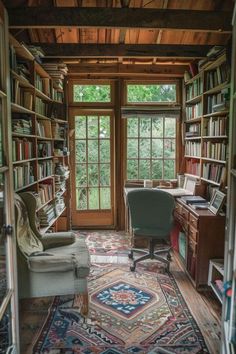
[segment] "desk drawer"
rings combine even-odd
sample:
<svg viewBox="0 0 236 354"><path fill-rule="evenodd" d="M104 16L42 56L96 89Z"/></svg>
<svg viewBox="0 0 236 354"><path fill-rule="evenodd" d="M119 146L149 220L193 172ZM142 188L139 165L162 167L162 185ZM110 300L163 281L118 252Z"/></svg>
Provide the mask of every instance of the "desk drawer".
<svg viewBox="0 0 236 354"><path fill-rule="evenodd" d="M188 234L190 239L196 242L197 242L197 238L198 234L197 228L196 230L192 225L189 225L189 230Z"/></svg>
<svg viewBox="0 0 236 354"><path fill-rule="evenodd" d="M183 207L182 206L181 214L183 218L187 221L188 221L189 217L189 211Z"/></svg>
<svg viewBox="0 0 236 354"><path fill-rule="evenodd" d="M194 216L194 215L190 213L189 216L189 220L190 226L191 224L194 228L198 229L198 218Z"/></svg>

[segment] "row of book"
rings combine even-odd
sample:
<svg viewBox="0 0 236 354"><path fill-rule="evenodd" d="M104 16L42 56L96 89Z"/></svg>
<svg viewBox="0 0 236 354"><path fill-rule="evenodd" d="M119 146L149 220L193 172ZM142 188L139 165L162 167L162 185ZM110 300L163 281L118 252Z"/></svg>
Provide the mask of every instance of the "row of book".
<svg viewBox="0 0 236 354"><path fill-rule="evenodd" d="M13 161L17 161L30 159L33 158L33 145L32 141L25 139L14 138L12 142L12 151L13 157L12 155Z"/></svg>
<svg viewBox="0 0 236 354"><path fill-rule="evenodd" d="M222 180L224 180L226 173L226 169L224 165L219 164L207 163L203 163L203 178L207 179L217 183L221 183Z"/></svg>
<svg viewBox="0 0 236 354"><path fill-rule="evenodd" d="M203 144L203 157L219 160L224 161L226 160L227 150L227 143L225 142L220 142L204 141Z"/></svg>
<svg viewBox="0 0 236 354"><path fill-rule="evenodd" d="M225 116L220 116L218 117L211 117L208 119L204 121L203 130L203 135L206 136L223 136L227 134L227 117Z"/></svg>
<svg viewBox="0 0 236 354"><path fill-rule="evenodd" d="M54 174L53 171L53 164L52 160L45 160L47 161L42 161L39 163L38 164L38 179L42 179L46 177L52 176Z"/></svg>
<svg viewBox="0 0 236 354"><path fill-rule="evenodd" d="M187 85L186 90L186 99L187 101L192 99L197 96L201 95L203 92L203 82L201 77L200 77L196 79L191 83L192 84Z"/></svg>
<svg viewBox="0 0 236 354"><path fill-rule="evenodd" d="M39 186L39 190L38 192L40 200L41 205L43 205L53 198L53 186L51 182L49 183L40 183Z"/></svg>
<svg viewBox="0 0 236 354"><path fill-rule="evenodd" d="M37 120L37 135L41 137L48 138L52 138L52 134L51 123L50 121L45 120L41 119L43 120Z"/></svg>
<svg viewBox="0 0 236 354"><path fill-rule="evenodd" d="M223 93L219 92L219 93L207 96L207 114L213 113L215 111L219 111L222 109L217 108L217 106L222 105L223 110L224 109L226 108L224 104L225 102L225 98ZM215 108L216 106L216 110Z"/></svg>
<svg viewBox="0 0 236 354"><path fill-rule="evenodd" d="M32 111L33 109L33 95L32 91L21 86L19 80L12 78L11 81L11 98L12 102L21 106L27 109Z"/></svg>
<svg viewBox="0 0 236 354"><path fill-rule="evenodd" d="M55 140L56 139L65 139L66 137L66 131L65 126L57 123L58 122L53 122L52 125L52 134Z"/></svg>
<svg viewBox="0 0 236 354"><path fill-rule="evenodd" d="M186 159L186 173L198 176L200 176L200 164L199 160L191 159Z"/></svg>
<svg viewBox="0 0 236 354"><path fill-rule="evenodd" d="M206 75L206 90L209 90L221 84L226 83L229 79L229 71L228 64L225 62L224 62L212 70L207 72Z"/></svg>
<svg viewBox="0 0 236 354"><path fill-rule="evenodd" d="M202 116L203 112L203 109L202 102L199 102L193 105L189 106L186 107L186 120L188 120L196 118Z"/></svg>
<svg viewBox="0 0 236 354"><path fill-rule="evenodd" d="M199 123L195 123L187 126L187 130L185 134L186 137L199 136L201 135L201 124Z"/></svg>
<svg viewBox="0 0 236 354"><path fill-rule="evenodd" d="M17 189L21 188L34 182L35 180L35 179L33 171L33 166L28 162L21 165L18 165L13 168L13 174L14 188Z"/></svg>
<svg viewBox="0 0 236 354"><path fill-rule="evenodd" d="M185 144L185 155L192 156L200 157L201 155L201 144L200 142L190 141L186 141Z"/></svg>
<svg viewBox="0 0 236 354"><path fill-rule="evenodd" d="M42 157L41 158L45 157L49 157L53 155L52 147L52 143L50 142L45 142L41 141L37 144L38 156L38 157Z"/></svg>

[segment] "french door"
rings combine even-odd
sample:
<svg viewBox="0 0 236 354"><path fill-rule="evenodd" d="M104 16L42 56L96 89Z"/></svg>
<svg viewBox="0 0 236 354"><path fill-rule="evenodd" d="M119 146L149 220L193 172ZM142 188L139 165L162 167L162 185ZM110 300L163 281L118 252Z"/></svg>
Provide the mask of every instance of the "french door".
<svg viewBox="0 0 236 354"><path fill-rule="evenodd" d="M72 192L72 209L71 211L73 227L112 227L114 224L114 170L113 125L113 114L112 110L105 110L87 109L81 110L77 108L71 108L69 113L70 135L70 153Z"/></svg>

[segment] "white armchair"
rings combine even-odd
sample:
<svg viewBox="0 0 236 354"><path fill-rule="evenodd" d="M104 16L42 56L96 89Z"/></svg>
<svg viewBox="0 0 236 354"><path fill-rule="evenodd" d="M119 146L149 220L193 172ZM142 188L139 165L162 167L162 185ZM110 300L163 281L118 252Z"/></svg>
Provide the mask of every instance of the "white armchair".
<svg viewBox="0 0 236 354"><path fill-rule="evenodd" d="M32 193L24 193L22 197L15 193L16 235L18 247L18 278L19 296L23 298L75 294L77 298L77 303L80 304L82 314L87 314L88 310L88 298L87 279L90 269L90 258L88 248L84 239L76 238L74 232L65 232L46 234L45 236L41 236L36 227L32 228L32 221L35 221L35 216L30 222L30 218L35 215L36 207L36 202Z"/></svg>

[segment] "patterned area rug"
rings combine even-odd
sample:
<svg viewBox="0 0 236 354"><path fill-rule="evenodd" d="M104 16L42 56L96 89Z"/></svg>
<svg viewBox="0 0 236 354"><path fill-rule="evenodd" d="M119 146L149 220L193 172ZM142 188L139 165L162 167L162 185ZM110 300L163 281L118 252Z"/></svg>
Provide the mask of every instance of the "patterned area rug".
<svg viewBox="0 0 236 354"><path fill-rule="evenodd" d="M153 271L148 265L138 265L135 272L130 272L128 266L106 264L102 265L96 265L92 267L89 283L90 301L90 310L89 315L86 319L80 315L79 310L76 306L76 300L74 296L64 296L56 297L51 307L46 321L33 350L34 354L44 353L57 354L61 353L68 354L76 353L89 354L147 353L151 354L164 353L192 353L208 353L203 337L184 300L171 274L161 274Z"/></svg>
<svg viewBox="0 0 236 354"><path fill-rule="evenodd" d="M88 231L78 232L78 235L83 235L86 239L91 255L95 254L98 255L108 255L110 256L120 254L118 255L127 254L130 247L130 237L127 233L123 232L117 232L106 230L101 231L103 232L92 231Z"/></svg>

